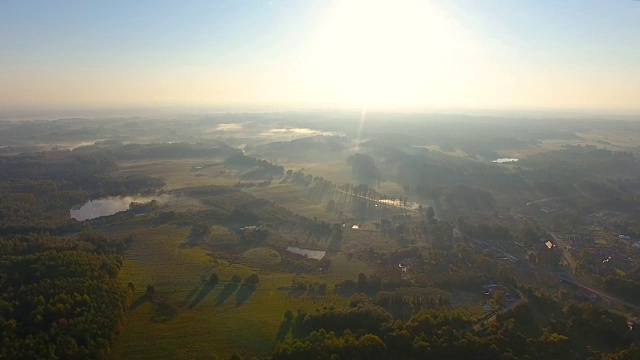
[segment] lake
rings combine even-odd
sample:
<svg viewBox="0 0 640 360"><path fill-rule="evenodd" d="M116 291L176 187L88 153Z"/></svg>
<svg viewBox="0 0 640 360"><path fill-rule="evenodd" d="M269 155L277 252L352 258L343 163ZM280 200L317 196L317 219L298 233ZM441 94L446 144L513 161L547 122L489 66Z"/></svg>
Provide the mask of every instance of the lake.
<svg viewBox="0 0 640 360"><path fill-rule="evenodd" d="M145 203L155 199L151 197L127 196L125 197L108 197L95 200L90 200L77 209L71 209L70 212L71 218L82 221L99 217L112 215L119 212L128 210L131 202Z"/></svg>
<svg viewBox="0 0 640 360"><path fill-rule="evenodd" d="M286 250L294 253L307 256L309 258L313 259L320 260L324 257L326 252L324 251L306 249L295 247L287 247Z"/></svg>
<svg viewBox="0 0 640 360"><path fill-rule="evenodd" d="M516 162L520 159L514 158L501 158L494 160L491 162L496 163L505 163Z"/></svg>

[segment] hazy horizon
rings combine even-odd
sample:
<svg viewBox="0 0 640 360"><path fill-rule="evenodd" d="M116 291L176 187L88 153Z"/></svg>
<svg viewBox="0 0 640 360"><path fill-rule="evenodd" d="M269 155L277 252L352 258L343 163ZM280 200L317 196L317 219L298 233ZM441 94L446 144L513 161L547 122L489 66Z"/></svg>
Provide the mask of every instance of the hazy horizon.
<svg viewBox="0 0 640 360"><path fill-rule="evenodd" d="M374 109L388 111L416 111L575 112L589 114L640 114L640 48L636 42L640 33L640 3L636 1L545 1L509 3L482 1L283 1L191 1L186 3L49 1L3 2L0 7L0 117L44 117L59 114L121 113L135 109L154 112L169 109L192 111L282 111L302 109Z"/></svg>
<svg viewBox="0 0 640 360"><path fill-rule="evenodd" d="M286 105L228 104L230 105L204 106L132 106L124 107L120 106L104 107L40 107L0 108L0 121L21 121L44 120L73 119L134 118L154 117L167 119L177 117L199 117L212 114L273 113L349 113L361 116L363 112L367 114L419 114L427 116L436 114L472 116L507 117L513 119L524 118L560 118L573 119L606 118L612 120L627 120L640 121L640 110L598 109L536 108L465 108L461 107L453 108L384 108L329 105L309 105L305 106Z"/></svg>

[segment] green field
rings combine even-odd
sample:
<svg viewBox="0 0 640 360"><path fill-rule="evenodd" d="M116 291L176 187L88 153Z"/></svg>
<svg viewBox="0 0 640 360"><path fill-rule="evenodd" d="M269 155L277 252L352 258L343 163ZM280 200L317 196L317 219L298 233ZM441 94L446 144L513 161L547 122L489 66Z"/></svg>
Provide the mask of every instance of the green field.
<svg viewBox="0 0 640 360"><path fill-rule="evenodd" d="M219 164L223 159L211 158L209 159L192 159L149 161L138 161L124 162L119 165L120 169L114 175L124 176L132 174L142 174L161 178L165 181L167 190L177 189L185 187L215 185L225 185L229 186L237 183L237 174L228 170L223 166Z"/></svg>
<svg viewBox="0 0 640 360"><path fill-rule="evenodd" d="M343 306L347 300L336 295L328 295L324 297L290 296L287 290L278 290L291 285L293 279L311 282L326 282L329 288L338 281L347 277L355 278L359 272L371 273L367 265L355 259L347 260L345 255L336 255L331 272L327 274L298 276L288 273L275 273L263 270L259 266L268 266L279 260L278 252L267 247L249 249L241 254L236 263L234 257L209 253L200 247L182 247L188 235L188 228L178 228L169 224L153 228L141 228L134 232L136 238L128 251L120 276L122 283L132 282L137 289L132 298L134 306L129 313L124 327L116 339L114 347L114 359L153 359L166 358L187 359L210 358L214 354L225 359L240 348L246 355L265 356L271 352L285 311L301 309L312 311L327 305ZM244 302L239 305L238 291L223 294L225 285L234 274L245 277L252 273L259 274L260 281L254 293ZM175 316L165 321L154 321L155 305L149 302L137 303L149 283L155 285L157 296L167 301L176 311ZM216 272L222 281L210 289L205 281L212 272ZM125 234L112 231L116 236Z"/></svg>

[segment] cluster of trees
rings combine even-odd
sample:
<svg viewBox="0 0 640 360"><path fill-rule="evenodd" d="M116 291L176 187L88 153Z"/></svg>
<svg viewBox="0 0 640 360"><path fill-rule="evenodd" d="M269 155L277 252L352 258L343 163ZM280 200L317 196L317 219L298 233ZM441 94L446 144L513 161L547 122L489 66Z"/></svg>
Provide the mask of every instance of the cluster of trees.
<svg viewBox="0 0 640 360"><path fill-rule="evenodd" d="M475 223L471 222L466 218L460 218L457 223L458 229L466 235L475 238L492 241L505 242L514 240L514 236L509 228L497 222L485 223ZM536 240L537 235L534 227L527 224L523 226L523 234L528 240L531 236L533 240L539 241L539 236Z"/></svg>
<svg viewBox="0 0 640 360"><path fill-rule="evenodd" d="M112 240L91 232L80 232L86 227L71 218L68 210L92 198L112 195L143 194L156 190L164 184L162 180L144 176L116 177L111 174L118 167L113 153L99 151L94 148L25 154L0 158L0 358L13 359L40 358L62 358L87 359L106 358L109 354L112 337L121 324L128 295L117 279L126 243L121 240ZM137 213L152 211L158 208L157 201L146 203L132 203L132 212Z"/></svg>
<svg viewBox="0 0 640 360"><path fill-rule="evenodd" d="M620 297L625 300L634 303L640 303L640 282L630 279L621 278L617 276L610 276L605 278L603 282L606 290Z"/></svg>
<svg viewBox="0 0 640 360"><path fill-rule="evenodd" d="M306 174L301 170L294 171L290 169L288 169L285 174L284 178L282 179L281 183L289 183L294 185L303 186L309 186L313 180L313 176L310 174Z"/></svg>
<svg viewBox="0 0 640 360"><path fill-rule="evenodd" d="M258 182L243 182L239 181L233 186L240 189L244 188L263 187L267 187L272 184L270 179Z"/></svg>
<svg viewBox="0 0 640 360"><path fill-rule="evenodd" d="M520 160L522 166L535 171L527 172L527 176L532 179L548 181L561 184L574 183L588 179L596 179L604 177L635 177L640 175L640 162L632 153L620 151L613 151L601 148L594 145L565 145L563 149L533 155Z"/></svg>
<svg viewBox="0 0 640 360"><path fill-rule="evenodd" d="M262 160L247 156L239 152L227 157L224 162L226 166L246 171L240 175L240 180L269 180L269 179L282 177L284 173L284 167L272 163L266 160Z"/></svg>
<svg viewBox="0 0 640 360"><path fill-rule="evenodd" d="M145 193L156 190L164 184L162 180L145 176L115 177L110 174L116 167L115 160L102 154L62 151L57 152L25 154L9 157L0 158L0 228L0 234L19 233L27 234L32 231L48 231L54 233L64 233L78 229L78 225L70 221L69 209L85 202L92 198L114 195Z"/></svg>
<svg viewBox="0 0 640 360"><path fill-rule="evenodd" d="M462 184L451 187L446 186L440 187L435 191L432 191L433 199L437 204L446 204L451 208L466 208L478 210L489 210L495 208L496 204L496 200L495 199L490 191Z"/></svg>
<svg viewBox="0 0 640 360"><path fill-rule="evenodd" d="M16 235L0 236L0 307L0 358L13 359L42 358L63 358L86 359L105 358L109 352L113 333L119 326L123 317L126 298L126 293L116 278L122 263L121 253L126 245L121 241L113 241L93 233L84 233L74 238L64 238L47 235Z"/></svg>
<svg viewBox="0 0 640 360"><path fill-rule="evenodd" d="M290 314L292 341L277 343L272 359L298 359L302 358L331 359L466 359L470 357L482 359L573 359L578 358L603 359L634 359L640 352L636 346L631 345L631 339L624 317L615 314L588 303L570 303L564 308L546 295L529 288L523 290L529 299L529 303L523 303L504 313L499 314L489 327L477 332L471 330L477 320L459 311L440 308L422 310L406 320L397 319L384 309L365 300L357 299L346 309L329 309L308 313L300 309L295 316Z"/></svg>
<svg viewBox="0 0 640 360"><path fill-rule="evenodd" d="M441 308L448 308L451 303L451 295L441 290L434 288L421 288L414 287L410 288L399 288L393 291L379 291L374 297L370 299L361 295L354 295L350 300L351 307L360 303L365 304L370 301L374 304L383 308L387 311L396 319L407 320L417 313L423 310Z"/></svg>
<svg viewBox="0 0 640 360"><path fill-rule="evenodd" d="M375 161L371 156L364 154L357 153L346 158L347 165L351 167L353 179L363 184L374 184L378 183L379 175L378 173L379 171L376 166Z"/></svg>
<svg viewBox="0 0 640 360"><path fill-rule="evenodd" d="M81 147L75 150L76 152L91 153L102 153L112 157L118 160L159 159L209 158L241 153L241 151L221 142L213 142L193 144L183 142L165 143L139 144L124 144L114 141L108 141L106 142L99 142L92 146Z"/></svg>
<svg viewBox="0 0 640 360"><path fill-rule="evenodd" d="M327 284L318 282L310 282L302 281L297 279L293 279L291 289L296 292L307 293L310 295L326 295L327 291Z"/></svg>
<svg viewBox="0 0 640 360"><path fill-rule="evenodd" d="M343 151L346 147L348 143L349 139L339 136L326 136L321 135L286 141L280 141L251 147L247 146L245 150L248 154L274 160L286 160L292 162L307 162L330 161L341 157Z"/></svg>
<svg viewBox="0 0 640 360"><path fill-rule="evenodd" d="M356 281L349 279L344 280L338 283L334 287L334 292L341 293L364 293L374 295L381 291L391 291L400 288L412 287L412 283L410 280L402 279L398 277L382 277L377 274L373 274L368 276L360 272Z"/></svg>
<svg viewBox="0 0 640 360"><path fill-rule="evenodd" d="M436 249L440 251L449 251L453 250L452 243L453 231L454 227L453 224L447 221L439 220L434 220L423 223L423 232L424 236L432 242L432 246Z"/></svg>
<svg viewBox="0 0 640 360"><path fill-rule="evenodd" d="M317 176L313 178L313 183L309 186L308 193L309 197L318 201L321 201L327 198L332 198L334 194L334 189L335 185L329 180Z"/></svg>
<svg viewBox="0 0 640 360"><path fill-rule="evenodd" d="M145 203L133 202L131 202L129 207L130 211L136 214L140 214L150 212L156 210L159 206L158 201L155 199Z"/></svg>

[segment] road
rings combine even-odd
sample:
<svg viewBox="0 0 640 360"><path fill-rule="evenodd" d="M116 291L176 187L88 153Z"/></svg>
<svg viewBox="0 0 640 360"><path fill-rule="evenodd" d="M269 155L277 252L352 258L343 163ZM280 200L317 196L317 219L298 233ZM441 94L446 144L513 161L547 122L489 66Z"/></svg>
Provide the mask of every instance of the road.
<svg viewBox="0 0 640 360"><path fill-rule="evenodd" d="M561 237L553 233L549 233L553 238L557 247L558 245L562 251L563 255L564 258L569 266L571 273L575 276L576 272L577 264L575 260L569 250L566 244Z"/></svg>

